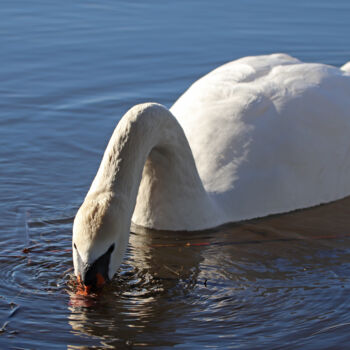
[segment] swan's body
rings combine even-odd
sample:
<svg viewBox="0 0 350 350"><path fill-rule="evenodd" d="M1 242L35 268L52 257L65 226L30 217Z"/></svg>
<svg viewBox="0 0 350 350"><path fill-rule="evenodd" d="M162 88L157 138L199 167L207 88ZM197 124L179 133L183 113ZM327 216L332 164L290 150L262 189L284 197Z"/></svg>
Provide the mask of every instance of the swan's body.
<svg viewBox="0 0 350 350"><path fill-rule="evenodd" d="M109 278L113 275L122 258L127 244L131 218L135 224L155 229L178 230L198 230L217 226L224 223L264 216L312 206L342 198L350 194L350 70L349 63L340 69L320 64L304 64L288 55L275 55L243 58L220 67L197 81L174 105L169 112L166 108L156 104L145 104L134 107L121 119L108 145L99 170L74 223L74 241L78 247L81 263L89 267L114 244L116 248L110 256ZM75 253L76 274L84 274Z"/></svg>

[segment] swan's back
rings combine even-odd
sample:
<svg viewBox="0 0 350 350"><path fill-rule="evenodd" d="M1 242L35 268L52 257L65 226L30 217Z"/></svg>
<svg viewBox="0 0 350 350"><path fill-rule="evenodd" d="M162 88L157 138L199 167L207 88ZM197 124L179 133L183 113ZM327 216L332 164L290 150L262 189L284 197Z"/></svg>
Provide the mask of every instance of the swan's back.
<svg viewBox="0 0 350 350"><path fill-rule="evenodd" d="M342 69L320 64L308 64L286 55L276 54L267 56L248 57L223 65L197 81L180 97L171 110L182 126L191 146L199 173L206 189L211 196L225 212L228 221L235 221L298 209L342 198L350 194L350 66L344 65Z"/></svg>

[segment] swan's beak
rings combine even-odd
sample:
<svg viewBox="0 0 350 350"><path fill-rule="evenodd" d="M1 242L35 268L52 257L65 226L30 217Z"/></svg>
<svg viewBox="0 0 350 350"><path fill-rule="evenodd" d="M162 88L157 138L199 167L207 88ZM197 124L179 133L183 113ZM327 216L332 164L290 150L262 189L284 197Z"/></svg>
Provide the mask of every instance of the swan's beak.
<svg viewBox="0 0 350 350"><path fill-rule="evenodd" d="M114 243L108 250L108 251L98 258L91 264L84 264L78 253L78 277L79 275L78 281L82 282L85 287L86 291L94 290L103 286L109 279L109 275L108 273L111 254L114 248Z"/></svg>
<svg viewBox="0 0 350 350"><path fill-rule="evenodd" d="M81 280L85 286L86 287L90 290L92 289L93 290L101 287L109 280L108 273L108 265L104 264L103 265L99 258L91 265L86 265L81 274Z"/></svg>

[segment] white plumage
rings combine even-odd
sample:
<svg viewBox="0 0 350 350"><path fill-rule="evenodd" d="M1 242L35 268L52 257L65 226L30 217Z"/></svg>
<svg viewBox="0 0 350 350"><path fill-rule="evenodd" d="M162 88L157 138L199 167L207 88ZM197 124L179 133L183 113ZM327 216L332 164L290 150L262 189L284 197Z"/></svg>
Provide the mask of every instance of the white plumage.
<svg viewBox="0 0 350 350"><path fill-rule="evenodd" d="M112 136L94 181L74 221L73 238L82 260L88 267L113 244L117 247L112 254L108 274L112 276L121 262L127 243L131 221L144 227L172 230L196 230L214 227L221 224L304 208L350 196L350 62L340 69L322 64L308 64L284 54L275 54L266 56L246 57L221 66L197 81L182 95L169 111L165 107L155 104L136 105L122 118ZM75 257L75 271L79 274Z"/></svg>
<svg viewBox="0 0 350 350"><path fill-rule="evenodd" d="M350 62L341 69L321 64L304 63L283 53L268 56L246 57L221 66L194 83L174 105L171 109L183 128L192 150L201 179L207 192L218 204L225 214L224 221L236 221L303 208L338 199L350 194L350 75L345 71L350 69Z"/></svg>

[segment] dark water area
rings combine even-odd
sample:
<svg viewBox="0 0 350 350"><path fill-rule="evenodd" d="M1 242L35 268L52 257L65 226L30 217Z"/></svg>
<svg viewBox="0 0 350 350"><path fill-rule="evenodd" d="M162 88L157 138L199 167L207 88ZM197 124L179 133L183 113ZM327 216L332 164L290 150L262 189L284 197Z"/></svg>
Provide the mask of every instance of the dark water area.
<svg viewBox="0 0 350 350"><path fill-rule="evenodd" d="M92 181L111 133L121 116L132 106L141 102L156 101L169 107L192 82L219 65L242 56L284 52L309 62L319 62L339 66L350 60L350 4L349 0L287 1L267 0L227 1L91 1L2 1L0 8L0 340L0 349L111 349L156 348L201 349L206 347L228 349L346 349L350 347L350 199L294 213L229 225L215 230L192 233L151 232L134 227L126 259L114 281L97 296L76 296L72 280L71 233L73 218Z"/></svg>

